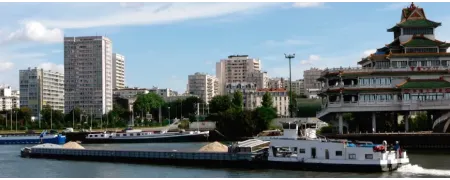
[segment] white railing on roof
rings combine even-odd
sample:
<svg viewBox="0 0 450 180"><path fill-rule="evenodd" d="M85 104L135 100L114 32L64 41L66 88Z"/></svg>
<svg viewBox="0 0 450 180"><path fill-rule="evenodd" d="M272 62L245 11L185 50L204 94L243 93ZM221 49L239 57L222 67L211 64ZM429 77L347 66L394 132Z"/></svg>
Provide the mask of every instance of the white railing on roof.
<svg viewBox="0 0 450 180"><path fill-rule="evenodd" d="M374 67L350 67L330 68L326 68L322 73L322 75L325 75L326 73L330 73L343 71L344 73L347 72L396 72L409 71L407 72L416 71L426 71L445 70L449 70L450 67L439 66L425 67L412 67L408 66L406 67L402 67L398 68L388 67L384 68L378 67L372 68Z"/></svg>

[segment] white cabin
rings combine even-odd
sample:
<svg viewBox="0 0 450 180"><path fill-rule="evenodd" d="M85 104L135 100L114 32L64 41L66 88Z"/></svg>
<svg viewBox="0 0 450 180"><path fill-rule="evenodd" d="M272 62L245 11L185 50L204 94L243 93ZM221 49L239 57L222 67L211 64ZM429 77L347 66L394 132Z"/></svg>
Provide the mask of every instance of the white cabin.
<svg viewBox="0 0 450 180"><path fill-rule="evenodd" d="M270 140L268 161L287 162L298 162L316 164L331 164L336 165L340 164L345 165L383 165L393 164L397 165L404 164L408 164L409 160L405 152L400 153L395 151L374 150L378 148L387 149L387 143L382 145L376 145L365 142L361 143L355 143L345 140L333 140L317 137L314 129L305 129L300 131L302 137L298 137L298 125L295 123L289 122L291 123L284 123L283 126L284 131L283 136L273 137Z"/></svg>

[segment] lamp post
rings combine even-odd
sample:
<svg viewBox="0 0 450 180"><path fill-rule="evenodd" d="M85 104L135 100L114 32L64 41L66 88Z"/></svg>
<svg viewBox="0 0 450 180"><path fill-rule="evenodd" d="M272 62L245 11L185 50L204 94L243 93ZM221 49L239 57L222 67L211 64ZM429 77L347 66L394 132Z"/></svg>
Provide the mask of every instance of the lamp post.
<svg viewBox="0 0 450 180"><path fill-rule="evenodd" d="M168 108L169 120L169 125L171 121L170 118L170 105Z"/></svg>
<svg viewBox="0 0 450 180"><path fill-rule="evenodd" d="M15 118L16 122L15 127L16 125L15 130L17 133L17 123L18 125L17 118L17 112L19 111L15 110L15 111L16 120Z"/></svg>
<svg viewBox="0 0 450 180"><path fill-rule="evenodd" d="M51 116L51 128L49 129L53 129L52 126L52 108L50 106Z"/></svg>
<svg viewBox="0 0 450 180"><path fill-rule="evenodd" d="M102 130L102 123L103 113L102 109L99 109L99 110L101 113L101 118L100 127Z"/></svg>
<svg viewBox="0 0 450 180"><path fill-rule="evenodd" d="M293 113L291 112L293 112L292 99L292 84L291 67L291 59L295 58L295 52L294 54L290 55L292 54L285 54L285 58L289 59L289 114L291 118L293 117Z"/></svg>

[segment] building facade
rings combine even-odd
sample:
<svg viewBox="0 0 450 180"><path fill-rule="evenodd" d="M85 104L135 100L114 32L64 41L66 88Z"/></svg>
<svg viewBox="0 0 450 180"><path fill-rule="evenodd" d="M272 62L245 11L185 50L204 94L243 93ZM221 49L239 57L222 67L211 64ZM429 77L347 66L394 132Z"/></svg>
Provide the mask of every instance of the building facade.
<svg viewBox="0 0 450 180"><path fill-rule="evenodd" d="M255 71L261 71L261 62L259 59L249 58L248 55L230 55L227 59L223 59L216 63L216 76L218 80L219 87L219 94L225 94L225 85L228 83L235 83L242 82L246 81L247 75Z"/></svg>
<svg viewBox="0 0 450 180"><path fill-rule="evenodd" d="M122 55L117 53L113 53L113 61L112 59L113 64L112 69L113 67L113 78L112 76L113 82L113 89L120 89L125 88L125 56Z"/></svg>
<svg viewBox="0 0 450 180"><path fill-rule="evenodd" d="M286 80L283 78L270 78L268 82L268 88L275 89L281 88L285 88L285 84ZM286 81L289 82L289 80Z"/></svg>
<svg viewBox="0 0 450 180"><path fill-rule="evenodd" d="M321 72L322 74L323 70L316 68L310 68L309 70L305 70L303 74L304 80L304 86L305 90L310 89L320 89L321 87L321 82L316 79L319 79L321 76Z"/></svg>
<svg viewBox="0 0 450 180"><path fill-rule="evenodd" d="M128 88L118 89L114 89L113 92L114 97L127 98L135 97L139 94L148 94L150 91L148 89L144 88L140 88L134 87L136 88Z"/></svg>
<svg viewBox="0 0 450 180"><path fill-rule="evenodd" d="M335 123L339 133L345 133L344 124L343 113L352 113L358 124L356 131L368 132L391 131L398 132L400 126L397 122L398 113L405 117L403 131L409 131L409 122L408 118L413 112L426 111L428 121L433 130L440 132L449 132L448 128L450 113L450 53L446 52L450 44L435 39L435 29L442 24L427 19L423 9L416 6L412 3L409 7L403 9L401 13L401 21L387 31L394 34L393 41L380 48L373 54L361 59L358 63L361 67L349 68L330 68L325 70L320 77L323 87L320 96L322 100L322 109L316 116L323 120L327 120ZM392 126L385 126L389 120Z"/></svg>
<svg viewBox="0 0 450 180"><path fill-rule="evenodd" d="M64 75L60 73L37 68L27 68L29 69L19 71L20 96L20 103L21 107L27 107L31 109L34 116L38 117L43 106L48 105L54 110L59 110L63 112L65 111L64 90Z"/></svg>
<svg viewBox="0 0 450 180"><path fill-rule="evenodd" d="M189 95L190 94L195 95L204 100L205 103L209 103L212 98L217 95L218 95L219 89L219 84L218 79L214 76L202 73L197 73L188 76Z"/></svg>
<svg viewBox="0 0 450 180"><path fill-rule="evenodd" d="M267 72L263 71L256 70L254 71L248 72L246 76L245 77L244 82L251 83L255 83L257 86L257 88L268 88L269 82L269 78ZM226 86L228 84L227 82Z"/></svg>
<svg viewBox="0 0 450 180"><path fill-rule="evenodd" d="M267 89L257 89L254 91L250 91L250 90L243 93L244 99L244 107L247 109L251 110L256 108L262 106L263 97L266 92L270 93L273 99L273 106L277 111L278 118L279 117L288 117L289 115L289 99L288 92L287 90L283 88L275 89L269 88L265 88Z"/></svg>
<svg viewBox="0 0 450 180"><path fill-rule="evenodd" d="M13 89L9 86L0 86L0 111L9 111L13 109L17 109L20 108L20 95L19 91L15 90L11 90Z"/></svg>
<svg viewBox="0 0 450 180"><path fill-rule="evenodd" d="M112 110L113 100L113 79L112 42L109 38L102 36L89 36L85 37L64 37L64 77L65 81L64 85L65 93L65 110L67 114L76 107L80 108L85 113L91 113L98 117Z"/></svg>
<svg viewBox="0 0 450 180"><path fill-rule="evenodd" d="M299 79L299 80L292 81L292 91L297 95L305 95L304 81L303 79ZM285 89L289 91L290 89L290 84L289 79L285 79L283 84Z"/></svg>

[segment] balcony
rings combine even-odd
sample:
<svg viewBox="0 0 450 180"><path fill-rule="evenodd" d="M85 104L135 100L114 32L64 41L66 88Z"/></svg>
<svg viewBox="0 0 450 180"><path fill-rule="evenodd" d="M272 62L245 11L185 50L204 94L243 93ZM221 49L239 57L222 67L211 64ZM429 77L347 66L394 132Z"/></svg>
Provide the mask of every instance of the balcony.
<svg viewBox="0 0 450 180"><path fill-rule="evenodd" d="M321 76L323 76L327 74L328 73L338 73L342 71L342 72L353 73L360 73L367 72L365 73L380 72L408 72L429 71L446 71L450 68L449 67L443 66L438 66L418 67L414 67L406 66L408 67L403 67L395 68L391 67L387 68L379 68L375 67L375 68L370 67L368 68L362 67L358 67L338 68L328 68L323 71L322 70Z"/></svg>
<svg viewBox="0 0 450 180"><path fill-rule="evenodd" d="M339 102L331 102L322 105L322 110L316 113L318 118L322 117L329 113L362 112L392 111L414 111L437 110L450 110L450 99L442 99L440 100L429 100L425 101L413 100L406 100L400 101L402 100L394 101L396 100L384 101L357 101L349 102L351 101Z"/></svg>

